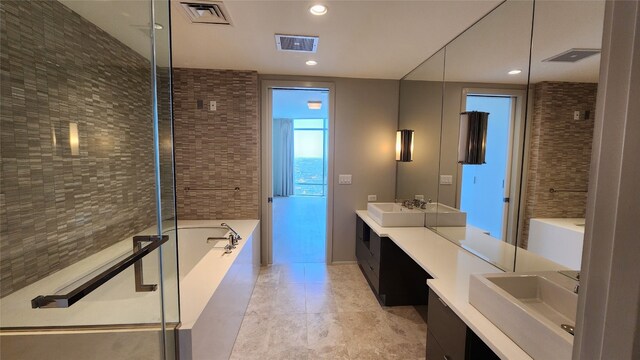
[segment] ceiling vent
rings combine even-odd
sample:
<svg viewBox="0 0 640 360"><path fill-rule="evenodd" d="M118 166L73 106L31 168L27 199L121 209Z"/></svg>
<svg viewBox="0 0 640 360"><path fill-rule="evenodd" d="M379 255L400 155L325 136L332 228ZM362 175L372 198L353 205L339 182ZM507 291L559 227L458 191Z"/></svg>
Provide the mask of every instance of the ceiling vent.
<svg viewBox="0 0 640 360"><path fill-rule="evenodd" d="M559 54L543 60L545 62L576 62L596 54L600 54L600 49L581 49L573 48Z"/></svg>
<svg viewBox="0 0 640 360"><path fill-rule="evenodd" d="M286 35L280 34L276 34L275 37L277 49L280 51L305 52L312 53L316 53L318 44L319 37L315 36Z"/></svg>
<svg viewBox="0 0 640 360"><path fill-rule="evenodd" d="M222 1L213 2L207 1L203 1L201 2L182 2L180 3L186 14L192 23L218 24L221 25L232 25L231 19L227 10Z"/></svg>

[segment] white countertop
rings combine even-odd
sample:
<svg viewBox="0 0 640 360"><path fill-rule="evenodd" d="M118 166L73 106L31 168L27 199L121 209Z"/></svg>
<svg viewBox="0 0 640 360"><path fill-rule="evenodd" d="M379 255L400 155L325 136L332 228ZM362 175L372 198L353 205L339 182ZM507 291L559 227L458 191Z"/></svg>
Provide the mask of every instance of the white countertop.
<svg viewBox="0 0 640 360"><path fill-rule="evenodd" d="M427 281L429 286L501 359L532 359L526 353L468 302L469 282L469 275L476 273L501 273L500 269L479 258L425 227L382 227L369 217L366 210L360 210L356 213L378 235L390 238L396 244L434 278Z"/></svg>

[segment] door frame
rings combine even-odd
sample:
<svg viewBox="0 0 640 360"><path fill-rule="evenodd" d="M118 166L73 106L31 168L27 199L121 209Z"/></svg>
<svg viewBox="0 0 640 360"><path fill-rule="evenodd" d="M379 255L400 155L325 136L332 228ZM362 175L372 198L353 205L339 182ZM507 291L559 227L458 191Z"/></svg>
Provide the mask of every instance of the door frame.
<svg viewBox="0 0 640 360"><path fill-rule="evenodd" d="M466 100L468 95L493 96L507 96L511 97L515 100L512 106L512 115L513 123L509 130L507 169L504 170L508 177L505 181L505 195L509 197L509 201L506 205L508 210L503 211L502 241L515 245L517 240L518 226L518 216L520 204L520 198L519 193L523 163L523 149L525 145L524 137L525 135L526 96L526 89L475 88L463 88L461 99L461 112L466 111ZM461 201L462 179L462 164L458 165L456 188L456 207L460 209Z"/></svg>
<svg viewBox="0 0 640 360"><path fill-rule="evenodd" d="M263 265L273 264L273 208L268 199L273 196L272 170L272 89L276 88L297 89L316 89L329 91L328 127L327 172L327 194L325 244L325 263L332 264L333 214L333 173L335 134L335 83L329 82L282 80L261 80L261 146L262 150L261 163L261 188L260 192L261 234L261 261Z"/></svg>

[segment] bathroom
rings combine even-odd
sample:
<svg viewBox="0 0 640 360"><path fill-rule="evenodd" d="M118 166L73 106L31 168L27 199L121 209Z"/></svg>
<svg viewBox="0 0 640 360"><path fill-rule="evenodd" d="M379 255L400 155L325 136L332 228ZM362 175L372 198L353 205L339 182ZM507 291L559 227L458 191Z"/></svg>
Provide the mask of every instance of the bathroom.
<svg viewBox="0 0 640 360"><path fill-rule="evenodd" d="M632 117L638 90L638 4L632 1L547 2L543 1L363 2L309 2L243 1L5 1L1 2L1 125L0 354L3 359L60 358L202 359L251 358L455 358L445 347L460 339L439 329L438 308L466 335L468 358L638 358L637 308L640 283L628 274L637 273L638 244L632 228L640 201L633 187L638 177L638 128ZM322 89L328 91L326 212L323 262L278 263L272 203L270 100L273 89ZM471 294L491 278L532 272L560 283L568 292L571 331L554 329L559 349L553 356L539 355L519 333L533 317L524 314L511 329ZM493 159L492 144L503 144L503 173L494 186L477 190L493 161L482 165L458 163L461 113L476 110L490 112L486 159ZM412 200L403 211L423 222L415 226L380 225L373 206ZM496 142L491 126L499 111L471 108L471 103L488 99L508 102L506 138ZM279 51L274 34L317 36L315 52ZM574 62L547 61L571 49L589 56ZM482 216L489 212L484 194L498 193L497 216ZM413 130L413 146L397 142L397 130ZM412 161L396 160L396 147L411 152ZM392 18L403 26L373 26ZM569 219L569 226L547 219ZM387 268L388 253L396 263Z"/></svg>

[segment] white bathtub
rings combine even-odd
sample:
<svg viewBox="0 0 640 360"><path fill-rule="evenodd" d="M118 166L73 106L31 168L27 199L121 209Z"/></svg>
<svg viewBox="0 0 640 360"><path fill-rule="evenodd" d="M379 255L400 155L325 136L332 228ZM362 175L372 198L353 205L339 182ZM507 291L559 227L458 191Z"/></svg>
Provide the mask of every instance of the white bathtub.
<svg viewBox="0 0 640 360"><path fill-rule="evenodd" d="M161 322L159 292L134 292L133 267L129 268L70 307L63 309L32 309L30 302L33 297L64 292L92 274L97 273L97 264L108 264L131 253L133 238L127 238L95 254L9 295L0 300L0 319L2 350L0 357L9 359L16 358L24 359L37 358L51 346L51 341L43 341L42 336L55 335L49 330L57 327L56 335L64 337L54 340L60 344L78 342L78 328L86 335L89 331L84 326L98 327L95 331L101 335L86 339L108 343L122 336L122 327L128 327L134 331L137 324L157 325ZM202 346L203 331L216 332L207 323L206 317L211 318L211 307L218 303L215 299L224 296L234 296L238 301L233 303L233 311L221 311L220 314L231 314L244 313L259 270L259 220L208 220L204 221L179 221L178 226L178 235L179 278L175 271L175 228L164 231L171 239L163 245L165 300L165 322L177 324L180 317L178 334L182 359L188 359L190 353L196 359ZM207 239L223 221L240 233L242 239L232 253L223 255L226 242L206 243ZM158 253L152 253L143 258L144 283L158 284ZM216 351L222 351L233 346L233 341L222 341ZM76 352L59 354L70 359L84 357ZM227 326L225 334L234 338L237 332ZM158 351L154 341L147 341L154 349L147 354L152 354ZM180 310L177 299L178 277L180 286ZM153 229L148 229L137 235L153 234ZM112 332L103 325L121 329ZM150 326L148 331L157 331L158 326ZM112 358L109 353L103 353L104 358ZM24 332L23 328L33 328L31 332ZM58 346L57 350L64 351L64 346Z"/></svg>
<svg viewBox="0 0 640 360"><path fill-rule="evenodd" d="M528 250L573 270L580 270L584 237L584 230L585 218L532 218L530 221L528 245Z"/></svg>

